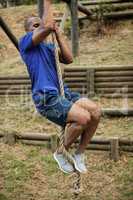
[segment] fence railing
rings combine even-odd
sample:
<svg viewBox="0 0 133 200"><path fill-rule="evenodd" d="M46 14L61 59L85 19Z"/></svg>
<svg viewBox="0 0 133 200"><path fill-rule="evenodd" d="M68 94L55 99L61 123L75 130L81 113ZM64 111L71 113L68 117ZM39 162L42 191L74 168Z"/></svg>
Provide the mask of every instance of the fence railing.
<svg viewBox="0 0 133 200"><path fill-rule="evenodd" d="M123 67L125 66L121 67L112 67L92 68L83 68L79 67L75 68L65 68L64 73L64 80L70 88L74 91L78 91L82 93L86 94L90 97L91 96L97 95L101 97L121 97L125 96L129 97L133 97L133 66Z"/></svg>
<svg viewBox="0 0 133 200"><path fill-rule="evenodd" d="M133 98L133 66L121 67L116 67L118 66L114 67L104 67L98 68L76 67L65 67L64 72L64 82L70 87L72 91L77 91L84 95L86 95L89 97L97 96L102 97L114 98L121 97ZM0 95L23 95L30 94L31 92L31 83L28 77L29 76L12 76L10 77L0 76Z"/></svg>
<svg viewBox="0 0 133 200"><path fill-rule="evenodd" d="M110 158L114 160L114 161L118 161L120 157L120 153L123 152L133 152L133 140L131 139L124 139L116 137L108 138L107 138L98 137L94 136L89 145L87 146L87 150L107 151L111 152L110 153ZM46 145L52 149L52 151L55 151L56 147L57 149L58 139L57 134L53 133L52 135L44 133L4 133L0 133L0 137L2 141L4 143L12 145L19 141L24 144L33 145ZM78 140L77 142L73 144L72 148L76 147L78 143Z"/></svg>
<svg viewBox="0 0 133 200"><path fill-rule="evenodd" d="M77 91L81 93L90 97L96 96L105 97L113 97L113 98L126 96L128 98L133 98L133 66L129 66L125 67L121 67L106 67L98 68L76 67L66 67L64 70L64 81L72 90L73 91ZM30 94L31 90L31 83L28 77L29 76L15 76L9 77L1 76L0 79L0 95L20 95Z"/></svg>
<svg viewBox="0 0 133 200"><path fill-rule="evenodd" d="M79 1L79 5L82 6L82 10L78 9L85 14L87 15L85 16L79 16L79 21L82 21L88 19L88 18L92 20L99 20L103 19L107 20L109 19L113 20L113 19L117 20L128 19L132 19L133 17L133 1L131 0L94 0L90 1ZM55 21L60 22L62 18L60 17L59 17L55 19L57 20Z"/></svg>

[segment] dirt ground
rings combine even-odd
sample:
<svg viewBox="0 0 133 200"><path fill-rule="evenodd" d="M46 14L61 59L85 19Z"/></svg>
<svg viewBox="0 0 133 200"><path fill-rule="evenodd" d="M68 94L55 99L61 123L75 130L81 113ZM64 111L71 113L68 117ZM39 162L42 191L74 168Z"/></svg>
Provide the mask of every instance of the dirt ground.
<svg viewBox="0 0 133 200"><path fill-rule="evenodd" d="M52 152L45 147L40 147L28 146L20 144L16 144L13 146L9 146L6 144L0 143L0 200L52 200L50 199L59 200L75 199L72 193L72 183L74 178L73 175L65 175L59 171L57 166L52 156ZM73 66L82 66L95 67L115 65L133 65L133 58L132 54L133 50L132 40L133 36L133 20L118 22L114 22L103 27L103 34L99 35L97 33L97 24L89 21L85 22L83 27L80 31L80 55L78 59L74 60ZM88 168L88 173L82 176L82 185L83 191L77 199L84 200L133 200L133 172L132 174L133 164L132 153L130 154L122 153L121 159L116 163L109 159L109 152L96 152L86 151L86 161ZM33 103L30 97L20 98L22 97L16 97L14 98L0 98L0 132L23 132L46 133L57 132L55 125L46 120L36 113ZM18 52L2 30L0 28L0 76L5 75L18 75L27 74L26 68L21 60ZM109 137L116 136L129 138L133 138L133 118L108 118L106 117L102 119L95 135ZM0 14L8 24L18 39L24 34L23 21L27 15L37 13L37 10L35 6L22 6L8 9L0 9ZM98 98L94 100L103 108L114 108L133 107L133 100L131 99L126 100L118 99L112 99ZM56 14L57 17L64 8L63 4L61 7L55 6Z"/></svg>
<svg viewBox="0 0 133 200"><path fill-rule="evenodd" d="M30 147L24 146L20 144L12 147L2 144L0 144L0 177L1 181L0 188L0 200L12 200L10 199L18 200L52 200L50 199L59 200L76 199L73 194L73 187L74 175L65 175L59 171L50 151L45 149L42 147ZM132 173L133 161L132 157L123 154L120 161L116 163L110 160L108 153L95 152L86 152L86 161L88 168L88 173L82 176L81 186L82 192L77 199L86 200L132 200L133 175Z"/></svg>

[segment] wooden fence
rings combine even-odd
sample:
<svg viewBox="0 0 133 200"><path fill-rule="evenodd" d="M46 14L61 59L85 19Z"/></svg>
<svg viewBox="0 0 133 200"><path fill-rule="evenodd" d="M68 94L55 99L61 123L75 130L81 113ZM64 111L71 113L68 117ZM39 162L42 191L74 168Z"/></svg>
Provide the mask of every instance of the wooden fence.
<svg viewBox="0 0 133 200"><path fill-rule="evenodd" d="M81 4L86 7L89 11L95 15L95 13L100 14L104 18L109 19L113 19L113 18L117 19L128 18L132 18L133 16L133 1L131 0L99 0L90 0L88 1L81 1Z"/></svg>
<svg viewBox="0 0 133 200"><path fill-rule="evenodd" d="M30 94L31 88L31 82L28 76L18 76L6 77L2 76L4 77L0 77L0 95L8 95L6 96L13 95L23 95Z"/></svg>
<svg viewBox="0 0 133 200"><path fill-rule="evenodd" d="M94 0L87 0L83 1L79 1L78 6L79 11L80 11L87 15L85 16L79 16L79 21L82 21L88 19L95 20L99 19L100 20L102 16L102 20L103 19L109 20L108 19L114 20L113 19L117 20L126 19L132 19L133 17L133 1L131 0ZM59 17L55 19L57 20L55 21L60 22L62 18L60 17ZM81 6L81 10L80 8Z"/></svg>
<svg viewBox="0 0 133 200"><path fill-rule="evenodd" d="M116 67L88 68L69 68L65 68L64 73L64 80L70 88L74 91L78 91L84 94L87 94L87 96L94 96L94 95L102 97L108 97L112 98L121 97L133 97L133 66L123 67L125 66L121 67Z"/></svg>
<svg viewBox="0 0 133 200"><path fill-rule="evenodd" d="M129 139L124 139L115 137L111 138L107 138L97 137L95 135L91 141L91 143L87 146L87 150L107 151L110 151L110 158L114 160L114 161L118 161L120 156L120 153L123 152L133 152L133 140ZM0 133L0 137L2 141L3 142L7 144L13 145L14 143L19 141L24 144L33 145L46 145L52 149L54 152L57 147L58 142L58 138L56 134L52 134L52 135L44 133L7 133L9 134L5 133L4 134ZM71 147L73 148L77 146L78 142L78 141Z"/></svg>
<svg viewBox="0 0 133 200"><path fill-rule="evenodd" d="M74 67L66 67L64 70L64 81L72 90L73 91L77 91L86 96L91 97L95 96L113 98L122 97L133 98L133 66L121 67L116 67L118 66L114 67L104 67L100 68ZM0 95L23 95L30 94L31 88L31 83L28 77L29 76L18 76L6 77L2 76L4 77L0 77Z"/></svg>

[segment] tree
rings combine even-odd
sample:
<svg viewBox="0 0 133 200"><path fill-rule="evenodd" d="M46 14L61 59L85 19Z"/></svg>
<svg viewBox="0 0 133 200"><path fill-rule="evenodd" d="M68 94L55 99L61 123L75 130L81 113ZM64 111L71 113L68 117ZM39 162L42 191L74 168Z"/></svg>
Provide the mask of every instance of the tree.
<svg viewBox="0 0 133 200"><path fill-rule="evenodd" d="M3 8L7 7L7 1L5 0L0 0L0 3Z"/></svg>
<svg viewBox="0 0 133 200"><path fill-rule="evenodd" d="M20 5L25 4L27 5L36 3L36 0L0 0L0 3L3 8L9 7L12 6L16 6Z"/></svg>

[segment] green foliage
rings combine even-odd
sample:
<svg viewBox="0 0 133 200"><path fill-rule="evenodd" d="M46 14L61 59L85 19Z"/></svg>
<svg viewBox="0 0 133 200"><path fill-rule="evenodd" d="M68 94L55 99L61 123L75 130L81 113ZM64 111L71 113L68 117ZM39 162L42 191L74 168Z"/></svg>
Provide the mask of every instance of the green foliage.
<svg viewBox="0 0 133 200"><path fill-rule="evenodd" d="M6 5L13 6L26 5L30 5L37 4L38 1L36 0L14 0L10 1L6 0L0 0L0 3L3 8L6 8L8 6ZM53 0L53 3L59 3L62 1L60 0Z"/></svg>
<svg viewBox="0 0 133 200"><path fill-rule="evenodd" d="M23 4L30 5L31 5L36 3L36 0L23 0Z"/></svg>
<svg viewBox="0 0 133 200"><path fill-rule="evenodd" d="M4 194L0 193L0 200L8 200L8 199Z"/></svg>
<svg viewBox="0 0 133 200"><path fill-rule="evenodd" d="M59 0L53 0L53 3L59 3L61 1Z"/></svg>
<svg viewBox="0 0 133 200"><path fill-rule="evenodd" d="M8 5L7 4L6 0L0 0L0 3L3 8L4 8Z"/></svg>
<svg viewBox="0 0 133 200"><path fill-rule="evenodd" d="M67 35L70 35L71 27L71 20L67 20L65 23L65 25L64 30Z"/></svg>

